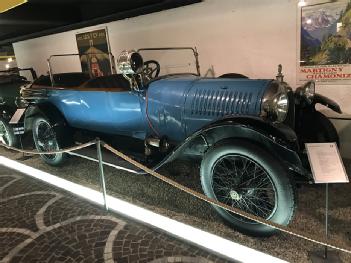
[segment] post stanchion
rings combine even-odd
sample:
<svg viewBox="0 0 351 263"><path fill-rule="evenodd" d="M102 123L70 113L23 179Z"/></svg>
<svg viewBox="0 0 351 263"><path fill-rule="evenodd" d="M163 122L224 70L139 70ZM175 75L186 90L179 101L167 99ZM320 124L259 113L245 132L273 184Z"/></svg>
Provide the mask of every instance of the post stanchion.
<svg viewBox="0 0 351 263"><path fill-rule="evenodd" d="M102 156L101 147L101 143L100 139L97 139L96 145L97 147L97 153L99 164L100 181L103 194L104 202L104 206L106 211L108 211L108 207L106 199L106 188L104 174L103 165Z"/></svg>
<svg viewBox="0 0 351 263"><path fill-rule="evenodd" d="M328 202L329 204L328 188L329 184L327 182L326 184L326 191L325 196L326 196L325 200L326 198L326 202L325 206L326 204L325 215L325 230L326 240L328 240ZM328 257L328 250L327 246L325 246L324 257L326 260Z"/></svg>
<svg viewBox="0 0 351 263"><path fill-rule="evenodd" d="M310 254L310 260L311 258L312 263L342 263L342 262L337 251L328 251L328 246L324 246L324 251L315 251L311 253ZM328 240L328 227L329 201L329 185L327 182L325 185L325 232L326 240Z"/></svg>
<svg viewBox="0 0 351 263"><path fill-rule="evenodd" d="M18 158L17 159L17 160L22 161L24 161L33 157L31 156L26 155L23 151L22 153L22 156ZM18 135L19 140L20 144L22 150L24 150L22 139L22 136L20 135Z"/></svg>

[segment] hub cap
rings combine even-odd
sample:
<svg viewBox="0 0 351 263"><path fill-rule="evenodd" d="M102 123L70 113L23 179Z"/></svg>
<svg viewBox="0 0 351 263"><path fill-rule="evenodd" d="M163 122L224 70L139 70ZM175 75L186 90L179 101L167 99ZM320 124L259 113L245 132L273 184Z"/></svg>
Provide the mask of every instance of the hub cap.
<svg viewBox="0 0 351 263"><path fill-rule="evenodd" d="M231 190L229 194L230 194L231 199L236 200L237 201L241 199L242 197L239 193L234 190Z"/></svg>

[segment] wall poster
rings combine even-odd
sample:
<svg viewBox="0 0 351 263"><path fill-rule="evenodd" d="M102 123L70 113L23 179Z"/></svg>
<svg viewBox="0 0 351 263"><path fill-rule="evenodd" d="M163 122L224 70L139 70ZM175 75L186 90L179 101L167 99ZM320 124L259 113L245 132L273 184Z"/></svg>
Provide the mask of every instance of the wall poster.
<svg viewBox="0 0 351 263"><path fill-rule="evenodd" d="M76 34L76 39L80 60L83 73L84 72L89 73L91 77L96 77L109 75L112 73L111 66L111 60L110 51L107 32L106 28L102 29L98 29L93 31L80 33Z"/></svg>
<svg viewBox="0 0 351 263"><path fill-rule="evenodd" d="M351 0L341 0L336 2L306 6L301 8L301 27L300 50L300 65L298 75L298 81L304 81L313 80L319 82L319 84L345 84L350 83L351 79Z"/></svg>

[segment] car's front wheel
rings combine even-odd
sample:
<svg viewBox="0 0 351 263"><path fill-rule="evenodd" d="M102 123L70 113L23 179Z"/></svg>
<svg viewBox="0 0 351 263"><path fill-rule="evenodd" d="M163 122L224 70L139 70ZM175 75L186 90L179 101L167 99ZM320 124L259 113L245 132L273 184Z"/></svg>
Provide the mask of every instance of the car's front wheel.
<svg viewBox="0 0 351 263"><path fill-rule="evenodd" d="M33 138L36 148L40 152L45 152L56 151L60 150L60 146L62 138L59 130L62 127L56 127L54 128L51 124L49 120L41 116L39 116L34 119L33 124L32 130L33 134ZM40 155L43 160L50 165L54 166L58 166L64 163L67 157L67 153L57 153L53 154L44 154Z"/></svg>
<svg viewBox="0 0 351 263"><path fill-rule="evenodd" d="M17 139L7 121L2 118L0 118L0 142L5 144L9 146L16 146L17 143Z"/></svg>
<svg viewBox="0 0 351 263"><path fill-rule="evenodd" d="M267 151L258 146L246 141L228 141L216 145L206 153L201 164L201 181L204 192L209 197L217 200L229 206L237 208L254 215L282 225L287 225L291 220L293 216L295 207L295 190L285 167ZM213 206L220 216L236 229L245 233L256 236L268 236L274 233L276 229L247 219L230 212L217 206Z"/></svg>

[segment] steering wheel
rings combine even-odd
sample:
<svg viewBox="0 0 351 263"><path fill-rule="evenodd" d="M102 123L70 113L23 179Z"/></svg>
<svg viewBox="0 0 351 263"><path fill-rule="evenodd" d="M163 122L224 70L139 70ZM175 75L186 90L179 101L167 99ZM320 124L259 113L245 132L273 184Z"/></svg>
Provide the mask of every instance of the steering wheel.
<svg viewBox="0 0 351 263"><path fill-rule="evenodd" d="M149 60L144 62L143 70L143 74L145 78L149 81L159 76L160 70L160 65L157 61L153 60Z"/></svg>

